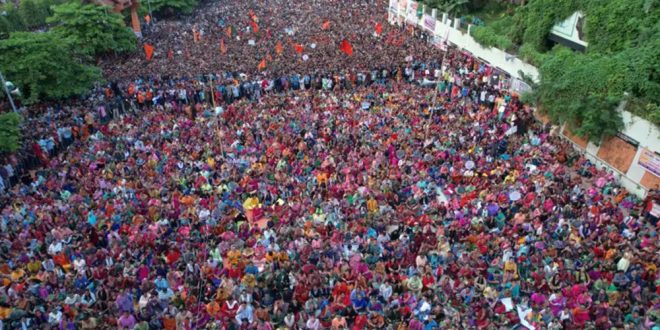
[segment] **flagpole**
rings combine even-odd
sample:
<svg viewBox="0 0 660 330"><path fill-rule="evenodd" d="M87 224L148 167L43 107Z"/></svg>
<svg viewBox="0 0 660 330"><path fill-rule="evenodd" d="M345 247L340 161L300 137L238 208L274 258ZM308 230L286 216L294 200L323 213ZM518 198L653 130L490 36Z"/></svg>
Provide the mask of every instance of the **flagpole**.
<svg viewBox="0 0 660 330"><path fill-rule="evenodd" d="M212 76L212 74L209 74L209 86L210 84L211 95L210 95L213 108L215 108L216 104L215 106L214 89L215 89L214 86Z"/></svg>

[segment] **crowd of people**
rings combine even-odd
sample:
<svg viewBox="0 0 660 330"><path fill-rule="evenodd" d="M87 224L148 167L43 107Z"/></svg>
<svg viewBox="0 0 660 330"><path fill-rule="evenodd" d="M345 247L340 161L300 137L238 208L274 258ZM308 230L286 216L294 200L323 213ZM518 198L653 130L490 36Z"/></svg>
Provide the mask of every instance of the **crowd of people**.
<svg viewBox="0 0 660 330"><path fill-rule="evenodd" d="M145 61L144 56L126 55L119 61L113 57L101 63L109 80L132 80L136 77L162 78L167 77L193 77L215 72L240 72L248 74L261 74L267 77L303 73L346 74L379 68L403 65L406 57L412 55L427 59L441 59L443 52L409 36L414 32L387 23L387 4L382 1L289 1L275 0L266 5L245 1L229 1L211 2L196 10L195 14L181 20L162 21L146 28L143 42L154 46L154 54L151 61ZM353 55L345 56L339 51L342 40L352 44ZM258 67L263 60L266 65L264 69Z"/></svg>
<svg viewBox="0 0 660 330"><path fill-rule="evenodd" d="M275 30L291 28L296 36L312 36L318 19L332 16L337 35L360 29L372 31L369 17L383 17L386 7L338 1L335 8L323 9L315 2L293 1L281 6L271 3L252 6L227 0L194 20L205 33L189 46L195 69L157 54L152 61L125 62L106 72L118 82L99 88L84 102L44 108L34 120L36 134L30 162L41 165L17 181L8 191L0 217L0 329L494 329L524 327L531 329L659 329L658 217L650 208L659 196L654 190L641 202L617 185L612 174L588 161L557 135L556 128L534 121L532 111L504 88L491 67L458 50L443 54L416 39L407 37L399 50L362 48L366 57L310 53L308 61L273 60L267 70L257 70L258 56L234 57L228 41L227 61L197 56L214 33L211 23L238 27L235 17L257 16L262 31L269 27L274 41L287 39ZM176 23L164 21L153 27L152 43L180 40L185 32L170 30ZM423 75L436 82L431 89L413 83Z"/></svg>

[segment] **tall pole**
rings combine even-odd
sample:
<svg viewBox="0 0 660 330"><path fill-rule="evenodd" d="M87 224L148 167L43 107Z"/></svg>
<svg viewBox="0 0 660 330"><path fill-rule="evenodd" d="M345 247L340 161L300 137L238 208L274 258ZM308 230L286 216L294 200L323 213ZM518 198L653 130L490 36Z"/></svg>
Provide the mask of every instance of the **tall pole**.
<svg viewBox="0 0 660 330"><path fill-rule="evenodd" d="M3 86L5 92L8 98L12 108L14 112L18 112L10 92L7 87L7 84L3 75L2 74L1 70L0 72L0 79Z"/></svg>

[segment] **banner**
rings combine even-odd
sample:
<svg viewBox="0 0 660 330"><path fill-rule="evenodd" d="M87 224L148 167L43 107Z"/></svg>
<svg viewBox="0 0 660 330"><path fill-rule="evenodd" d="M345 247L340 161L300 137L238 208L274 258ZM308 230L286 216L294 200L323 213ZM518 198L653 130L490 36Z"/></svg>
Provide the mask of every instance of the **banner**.
<svg viewBox="0 0 660 330"><path fill-rule="evenodd" d="M436 19L431 16L432 15L425 14L423 18L423 21L424 27L434 33L436 24Z"/></svg>
<svg viewBox="0 0 660 330"><path fill-rule="evenodd" d="M660 177L660 155L648 149L643 148L638 161L638 164L643 167L650 172L659 177Z"/></svg>
<svg viewBox="0 0 660 330"><path fill-rule="evenodd" d="M409 8L409 10L407 14L407 19L409 23L413 24L417 24L419 20L417 15L417 11L418 5L416 2L411 2Z"/></svg>
<svg viewBox="0 0 660 330"><path fill-rule="evenodd" d="M389 6L390 10L397 11L398 5L398 0L390 0L389 2Z"/></svg>
<svg viewBox="0 0 660 330"><path fill-rule="evenodd" d="M405 16L407 12L406 13L408 2L408 0L400 0L399 3L399 8L398 12L402 15Z"/></svg>
<svg viewBox="0 0 660 330"><path fill-rule="evenodd" d="M518 94L521 95L526 92L527 92L531 91L531 87L526 83L518 78L515 78L511 80L511 90L512 90Z"/></svg>
<svg viewBox="0 0 660 330"><path fill-rule="evenodd" d="M443 51L447 51L447 42L446 44L447 39L442 37L438 35L434 35L432 39L432 44L436 47Z"/></svg>

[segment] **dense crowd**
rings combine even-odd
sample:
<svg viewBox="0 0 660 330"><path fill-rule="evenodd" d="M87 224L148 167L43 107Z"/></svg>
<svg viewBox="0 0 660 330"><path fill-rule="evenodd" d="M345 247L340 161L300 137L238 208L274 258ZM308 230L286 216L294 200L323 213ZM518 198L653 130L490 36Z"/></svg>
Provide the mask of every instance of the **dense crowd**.
<svg viewBox="0 0 660 330"><path fill-rule="evenodd" d="M315 65L283 64L269 73L257 71L257 60L237 59L228 63L249 63L244 70L205 66L201 61L189 76L182 68L157 57L144 67L134 63L113 71L118 82L95 90L84 103L45 107L34 128L51 134L35 140L33 161L41 165L10 189L0 217L0 328L37 329L497 329L523 326L532 329L659 329L658 218L651 208L659 195L652 190L643 202L618 187L612 174L592 164L558 136L555 128L535 121L530 110L504 88L493 69L466 54L454 51L439 55L415 38L405 40L421 52L377 50L363 66L352 63L358 56L320 55ZM320 12L315 2L294 1L282 6L282 19L265 6L252 8L261 22L271 20L271 34L299 16L298 34L306 34L303 15ZM367 15L383 16L385 6L373 8L361 3L336 2L336 10L361 9L344 22L355 29L369 25ZM228 9L247 16L250 7L232 1L219 3L223 10L202 15L199 22L214 22ZM152 40L176 40L184 33L172 32ZM413 83L423 77L435 82L430 89ZM174 25L160 21L152 33ZM337 15L332 8L320 16ZM162 72L152 65L162 60Z"/></svg>
<svg viewBox="0 0 660 330"><path fill-rule="evenodd" d="M206 75L212 72L240 72L248 74L262 74L267 77L303 73L345 74L404 65L406 57L413 55L425 59L439 59L443 56L440 50L410 37L413 31L387 24L387 4L382 1L288 1L276 0L267 4L244 1L227 1L211 2L198 9L195 14L181 21L163 21L145 28L144 43L153 45L155 50L152 61L145 61L144 56L127 55L119 61L113 57L101 63L107 76L112 80L133 80L136 76L156 78ZM353 56L345 56L339 49L343 39L352 44ZM258 68L261 61L267 62L264 69Z"/></svg>

